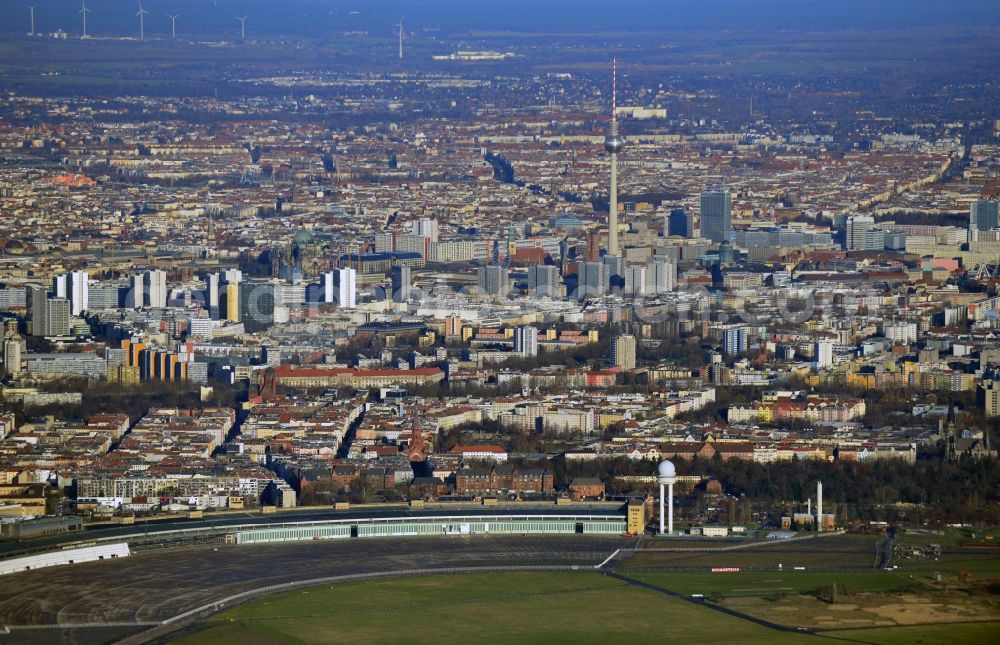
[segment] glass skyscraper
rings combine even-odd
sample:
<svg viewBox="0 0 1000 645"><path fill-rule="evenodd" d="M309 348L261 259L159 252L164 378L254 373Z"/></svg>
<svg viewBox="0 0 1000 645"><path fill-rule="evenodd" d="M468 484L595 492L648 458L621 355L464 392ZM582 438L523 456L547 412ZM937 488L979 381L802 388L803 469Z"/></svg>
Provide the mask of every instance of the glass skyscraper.
<svg viewBox="0 0 1000 645"><path fill-rule="evenodd" d="M997 201L981 199L974 202L970 205L969 228L969 241L976 241L978 232L997 228L998 224L998 206L1000 206Z"/></svg>
<svg viewBox="0 0 1000 645"><path fill-rule="evenodd" d="M668 216L667 221L667 236L678 236L686 238L693 238L693 216L683 209L673 209Z"/></svg>
<svg viewBox="0 0 1000 645"><path fill-rule="evenodd" d="M724 241L730 241L732 233L731 214L731 196L729 186L711 185L704 189L701 195L701 237L716 243L720 243Z"/></svg>

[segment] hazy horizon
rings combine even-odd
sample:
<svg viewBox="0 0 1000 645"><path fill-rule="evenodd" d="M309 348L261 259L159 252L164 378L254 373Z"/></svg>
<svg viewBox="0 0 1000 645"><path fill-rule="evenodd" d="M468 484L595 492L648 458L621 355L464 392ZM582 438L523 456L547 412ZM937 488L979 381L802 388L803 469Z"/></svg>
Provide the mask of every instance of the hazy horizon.
<svg viewBox="0 0 1000 645"><path fill-rule="evenodd" d="M959 0L945 4L928 0L844 0L840 2L805 2L798 0L619 0L578 0L571 5L560 0L510 0L503 5L452 0L375 0L371 1L289 0L278 4L261 0L217 0L217 5L205 0L145 0L142 7L149 12L145 25L147 36L167 35L171 24L167 14L179 14L178 33L218 34L225 38L239 32L236 16L249 15L247 25L248 37L315 37L348 30L388 31L402 17L408 31L440 29L444 32L511 30L537 32L653 31L820 30L908 29L950 24L977 26L1000 22L1000 3L993 0ZM88 30L94 37L127 35L136 28L138 3L127 0L88 0ZM74 35L81 29L80 0L35 0L36 31L46 33L62 29ZM23 34L29 29L28 2L6 2L0 5L0 33Z"/></svg>

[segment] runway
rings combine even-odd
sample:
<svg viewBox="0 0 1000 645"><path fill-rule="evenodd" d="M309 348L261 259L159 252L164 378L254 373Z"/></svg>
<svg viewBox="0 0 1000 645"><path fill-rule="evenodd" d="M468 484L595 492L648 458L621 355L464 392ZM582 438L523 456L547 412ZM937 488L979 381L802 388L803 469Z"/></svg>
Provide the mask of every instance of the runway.
<svg viewBox="0 0 1000 645"><path fill-rule="evenodd" d="M311 541L260 545L227 545L203 546L138 553L128 558L48 568L5 576L0 589L0 625L48 625L74 623L145 623L163 620L230 595L258 587L320 577L410 569L435 569L447 567L558 564L596 566L617 549L633 545L636 540L617 537L563 536L490 536Z"/></svg>

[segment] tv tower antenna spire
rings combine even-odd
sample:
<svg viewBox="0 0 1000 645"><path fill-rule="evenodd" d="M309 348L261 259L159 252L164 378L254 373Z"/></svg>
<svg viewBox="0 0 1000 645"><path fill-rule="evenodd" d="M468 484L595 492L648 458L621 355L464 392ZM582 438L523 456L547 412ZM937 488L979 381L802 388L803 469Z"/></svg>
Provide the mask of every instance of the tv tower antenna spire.
<svg viewBox="0 0 1000 645"><path fill-rule="evenodd" d="M611 117L612 123L617 122L617 114L616 110L617 106L617 83L616 60L614 57L612 60L612 106Z"/></svg>
<svg viewBox="0 0 1000 645"><path fill-rule="evenodd" d="M617 156L624 148L624 140L619 134L617 116L617 68L616 59L612 59L612 106L610 130L604 141L604 147L610 155L609 215L608 220L608 254L617 257L619 253L618 234L618 205L617 182Z"/></svg>

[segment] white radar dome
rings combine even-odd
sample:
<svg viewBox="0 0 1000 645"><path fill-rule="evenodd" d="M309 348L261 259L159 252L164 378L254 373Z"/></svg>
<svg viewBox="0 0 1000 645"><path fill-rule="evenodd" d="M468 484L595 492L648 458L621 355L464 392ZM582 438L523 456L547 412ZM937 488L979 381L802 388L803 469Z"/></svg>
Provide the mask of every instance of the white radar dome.
<svg viewBox="0 0 1000 645"><path fill-rule="evenodd" d="M676 477L676 472L674 464L670 460L665 460L660 463L658 467L658 473L659 477Z"/></svg>

